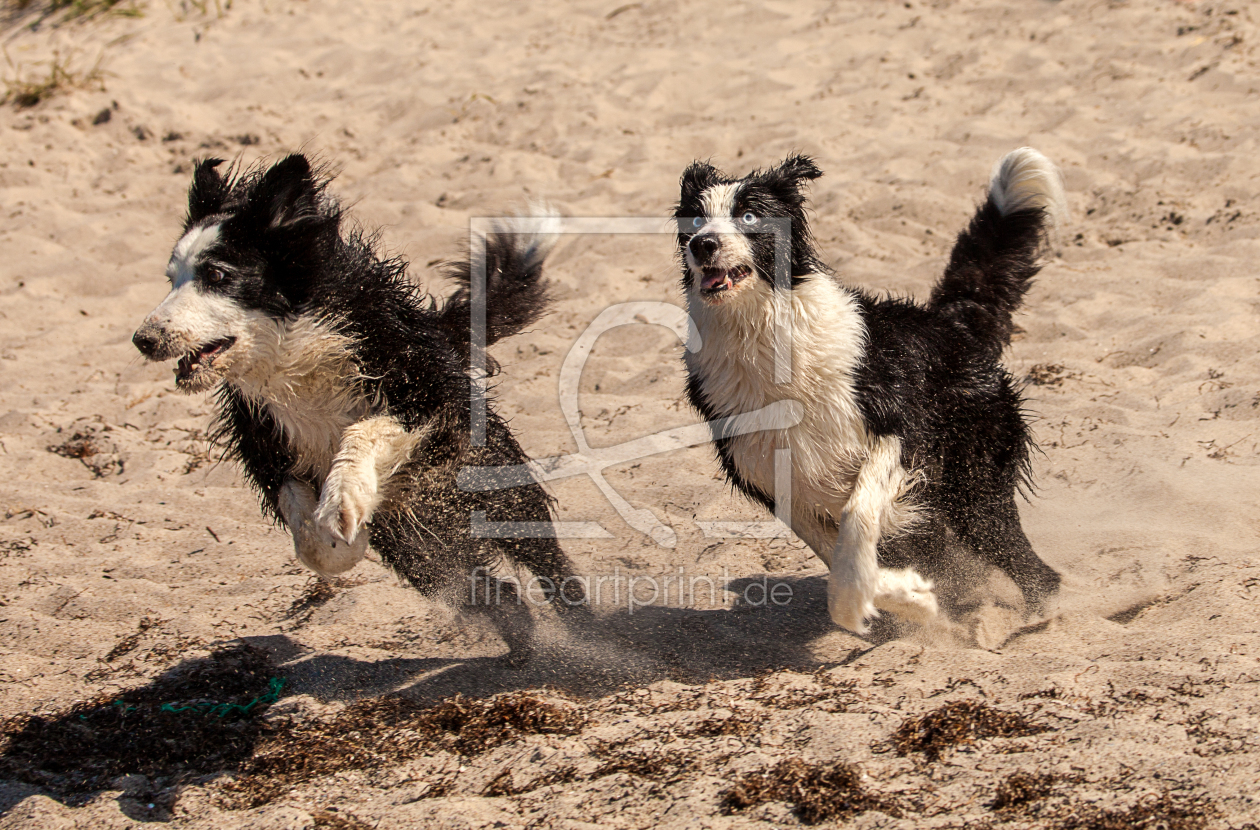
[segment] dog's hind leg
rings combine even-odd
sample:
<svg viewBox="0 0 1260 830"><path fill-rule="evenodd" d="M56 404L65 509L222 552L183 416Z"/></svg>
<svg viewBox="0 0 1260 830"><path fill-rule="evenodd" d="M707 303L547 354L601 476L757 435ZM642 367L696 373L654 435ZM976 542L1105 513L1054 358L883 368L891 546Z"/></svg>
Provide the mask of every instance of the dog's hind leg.
<svg viewBox="0 0 1260 830"><path fill-rule="evenodd" d="M510 650L503 660L512 667L523 667L532 657L535 624L528 603L523 600L514 584L515 580L500 579L491 575L483 567L474 570L469 582L469 591L461 608L466 612L484 616L495 628Z"/></svg>
<svg viewBox="0 0 1260 830"><path fill-rule="evenodd" d="M309 484L288 477L279 490L277 508L283 520L293 535L296 557L308 568L322 576L329 577L346 571L355 566L366 554L368 539L365 533L352 543L341 541L326 541L316 526L315 517L317 502L315 491Z"/></svg>
<svg viewBox="0 0 1260 830"><path fill-rule="evenodd" d="M894 437L884 437L877 440L858 475L853 491L841 514L838 539L831 555L828 606L833 622L857 634L868 631L866 619L876 617L879 607L918 622L927 621L937 613L937 602L930 583L910 568L881 568L878 559L878 547L887 516L897 509L896 501L906 491L909 475L902 465L900 440Z"/></svg>
<svg viewBox="0 0 1260 830"><path fill-rule="evenodd" d="M441 525L443 520L466 522L467 518L454 514L420 514L383 510L369 526L373 547L380 553L382 561L423 596L452 604L491 623L510 650L504 661L515 668L524 665L532 656L534 623L529 605L518 591L519 583L515 579L495 577L492 566L497 558L484 541L453 534L434 534L433 527L443 532L451 527Z"/></svg>
<svg viewBox="0 0 1260 830"><path fill-rule="evenodd" d="M987 562L1003 570L1021 590L1029 613L1040 613L1043 609L1044 600L1058 590L1061 580L1060 575L1036 554L1023 531L1013 495L1009 495L992 502L975 505L962 520L953 522L959 537Z"/></svg>
<svg viewBox="0 0 1260 830"><path fill-rule="evenodd" d="M503 552L514 561L524 565L534 574L534 578L552 606L566 622L578 622L591 615L585 580L574 572L572 565L555 538L499 539Z"/></svg>
<svg viewBox="0 0 1260 830"><path fill-rule="evenodd" d="M417 445L423 441L425 434L410 432L393 416L377 416L353 424L343 433L339 449L323 489L315 516L316 522L329 542L353 543L364 525L370 520L382 501L385 483L411 456Z"/></svg>

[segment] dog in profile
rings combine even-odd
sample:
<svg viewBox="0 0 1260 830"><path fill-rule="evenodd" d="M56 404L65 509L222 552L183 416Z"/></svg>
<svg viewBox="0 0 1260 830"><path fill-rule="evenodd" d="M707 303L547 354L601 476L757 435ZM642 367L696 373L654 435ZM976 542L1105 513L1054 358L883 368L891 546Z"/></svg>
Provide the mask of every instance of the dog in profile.
<svg viewBox="0 0 1260 830"><path fill-rule="evenodd" d="M327 191L329 177L298 153L265 168L221 175L217 158L199 162L192 179L185 227L166 268L171 292L145 319L132 340L146 358L157 361L177 358L176 387L187 394L215 390L218 412L213 438L259 494L264 513L290 529L299 561L323 576L345 572L363 558L370 542L385 564L426 596L465 597L465 608L487 614L509 646L508 662L521 665L531 654L533 619L511 583L488 575L502 559L525 566L541 580L548 600L561 612L585 611L583 587L551 532L551 500L537 482L505 491L468 492L455 484L460 468L522 464L528 460L506 424L487 403L484 443L471 443L469 355L472 273L484 272L486 345L518 332L539 318L547 306L543 262L557 236L550 233L516 232L509 221L485 237L484 263L467 259L447 267L459 287L439 308L408 280L404 260L379 256L375 237L346 226L342 209ZM512 538L479 538L470 520L475 513L488 522L514 522L537 531Z"/></svg>
<svg viewBox="0 0 1260 830"><path fill-rule="evenodd" d="M1060 176L1055 166L1037 151L1025 147L1005 155L994 168L986 199L955 243L948 265L925 303L876 296L841 284L820 260L805 214L805 185L822 174L812 159L799 155L741 178L730 178L708 163L696 162L683 173L676 215L684 294L702 346L686 353L688 399L709 423L791 398L804 405L800 423L732 437L713 430L718 460L733 487L773 512L776 450L791 450L791 527L829 567L828 608L836 624L862 634L881 609L923 623L939 613L934 584L915 571L914 564L941 560L950 534L1016 582L1031 613L1059 588L1060 576L1036 555L1022 530L1014 495L1029 482L1031 439L1019 390L999 359L1010 340L1013 317L1038 270L1050 232L1067 211ZM790 371L776 373L776 357L790 361Z"/></svg>

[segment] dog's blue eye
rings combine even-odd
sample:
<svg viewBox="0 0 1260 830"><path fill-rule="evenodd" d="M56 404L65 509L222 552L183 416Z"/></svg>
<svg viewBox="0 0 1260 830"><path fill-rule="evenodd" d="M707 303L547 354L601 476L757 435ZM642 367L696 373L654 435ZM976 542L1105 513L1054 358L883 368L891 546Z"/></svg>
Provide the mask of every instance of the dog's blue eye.
<svg viewBox="0 0 1260 830"><path fill-rule="evenodd" d="M702 227L705 221L703 217L696 217L692 220L692 224L694 228L698 228Z"/></svg>
<svg viewBox="0 0 1260 830"><path fill-rule="evenodd" d="M742 222L746 225L752 225L758 223L758 217L753 212L749 211L742 216Z"/></svg>

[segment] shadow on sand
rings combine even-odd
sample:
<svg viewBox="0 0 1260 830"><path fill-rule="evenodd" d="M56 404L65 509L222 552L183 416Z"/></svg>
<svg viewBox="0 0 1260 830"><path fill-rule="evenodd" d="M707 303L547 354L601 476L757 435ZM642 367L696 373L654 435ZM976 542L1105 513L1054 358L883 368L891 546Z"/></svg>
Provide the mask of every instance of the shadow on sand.
<svg viewBox="0 0 1260 830"><path fill-rule="evenodd" d="M373 661L338 655L312 655L286 635L244 638L203 657L183 661L145 685L116 696L81 702L55 715L11 719L4 723L0 774L0 816L37 791L75 807L103 790L120 790L119 809L137 821L169 821L177 792L187 783L247 764L270 727L262 715L280 696L309 695L321 701L350 701L390 694L424 705L457 695L473 700L507 692L545 687L583 699L665 679L692 683L749 676L776 669L811 670L821 665L846 662L896 635L892 624L876 629L865 642L839 633L826 661L820 658L814 641L837 632L826 611L826 579L815 576L778 580L792 589L790 603L740 603L731 608L704 610L650 606L601 614L579 628L565 628L551 618L540 621L538 653L525 668L511 668L498 658L395 658ZM737 597L756 596L759 576L726 585Z"/></svg>
<svg viewBox="0 0 1260 830"><path fill-rule="evenodd" d="M436 700L459 693L472 699L517 690L546 687L582 698L608 694L629 685L644 685L660 680L695 683L749 676L776 669L813 670L897 637L895 622L877 624L864 640L840 633L827 615L825 576L776 579L791 589L791 601L783 604L741 601L750 594L756 601L763 580L758 576L733 581L725 589L742 599L734 607L711 610L650 606L601 613L590 623L567 628L552 618L540 620L537 653L527 666L511 669L500 658L396 658L370 662L339 655L313 655L293 660L293 643L283 636L249 639L250 644L268 650L282 666L292 694L308 694L324 702L393 693L421 701ZM844 638L843 653L831 659L820 658L814 642L829 634Z"/></svg>

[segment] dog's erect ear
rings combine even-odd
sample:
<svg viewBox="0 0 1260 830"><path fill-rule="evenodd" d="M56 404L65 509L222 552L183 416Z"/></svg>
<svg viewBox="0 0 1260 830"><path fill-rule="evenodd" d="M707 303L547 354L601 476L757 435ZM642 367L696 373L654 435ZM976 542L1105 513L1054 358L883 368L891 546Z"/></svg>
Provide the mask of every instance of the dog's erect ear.
<svg viewBox="0 0 1260 830"><path fill-rule="evenodd" d="M223 163L223 159L209 158L197 163L188 197L188 224L192 224L220 211L227 194L227 184L216 168Z"/></svg>
<svg viewBox="0 0 1260 830"><path fill-rule="evenodd" d="M273 229L291 226L318 215L318 196L309 161L302 154L292 154L278 162L265 172L254 190L244 211L262 227Z"/></svg>
<svg viewBox="0 0 1260 830"><path fill-rule="evenodd" d="M805 202L804 186L806 182L820 177L822 172L810 157L794 153L777 166L757 175L762 185L769 189L787 204L801 205Z"/></svg>
<svg viewBox="0 0 1260 830"><path fill-rule="evenodd" d="M784 160L777 169L783 174L798 180L815 180L824 174L811 157L799 154L793 154Z"/></svg>
<svg viewBox="0 0 1260 830"><path fill-rule="evenodd" d="M684 204L697 198L706 189L720 183L721 175L717 169L707 162L695 161L684 172L680 180L681 194L680 202Z"/></svg>

